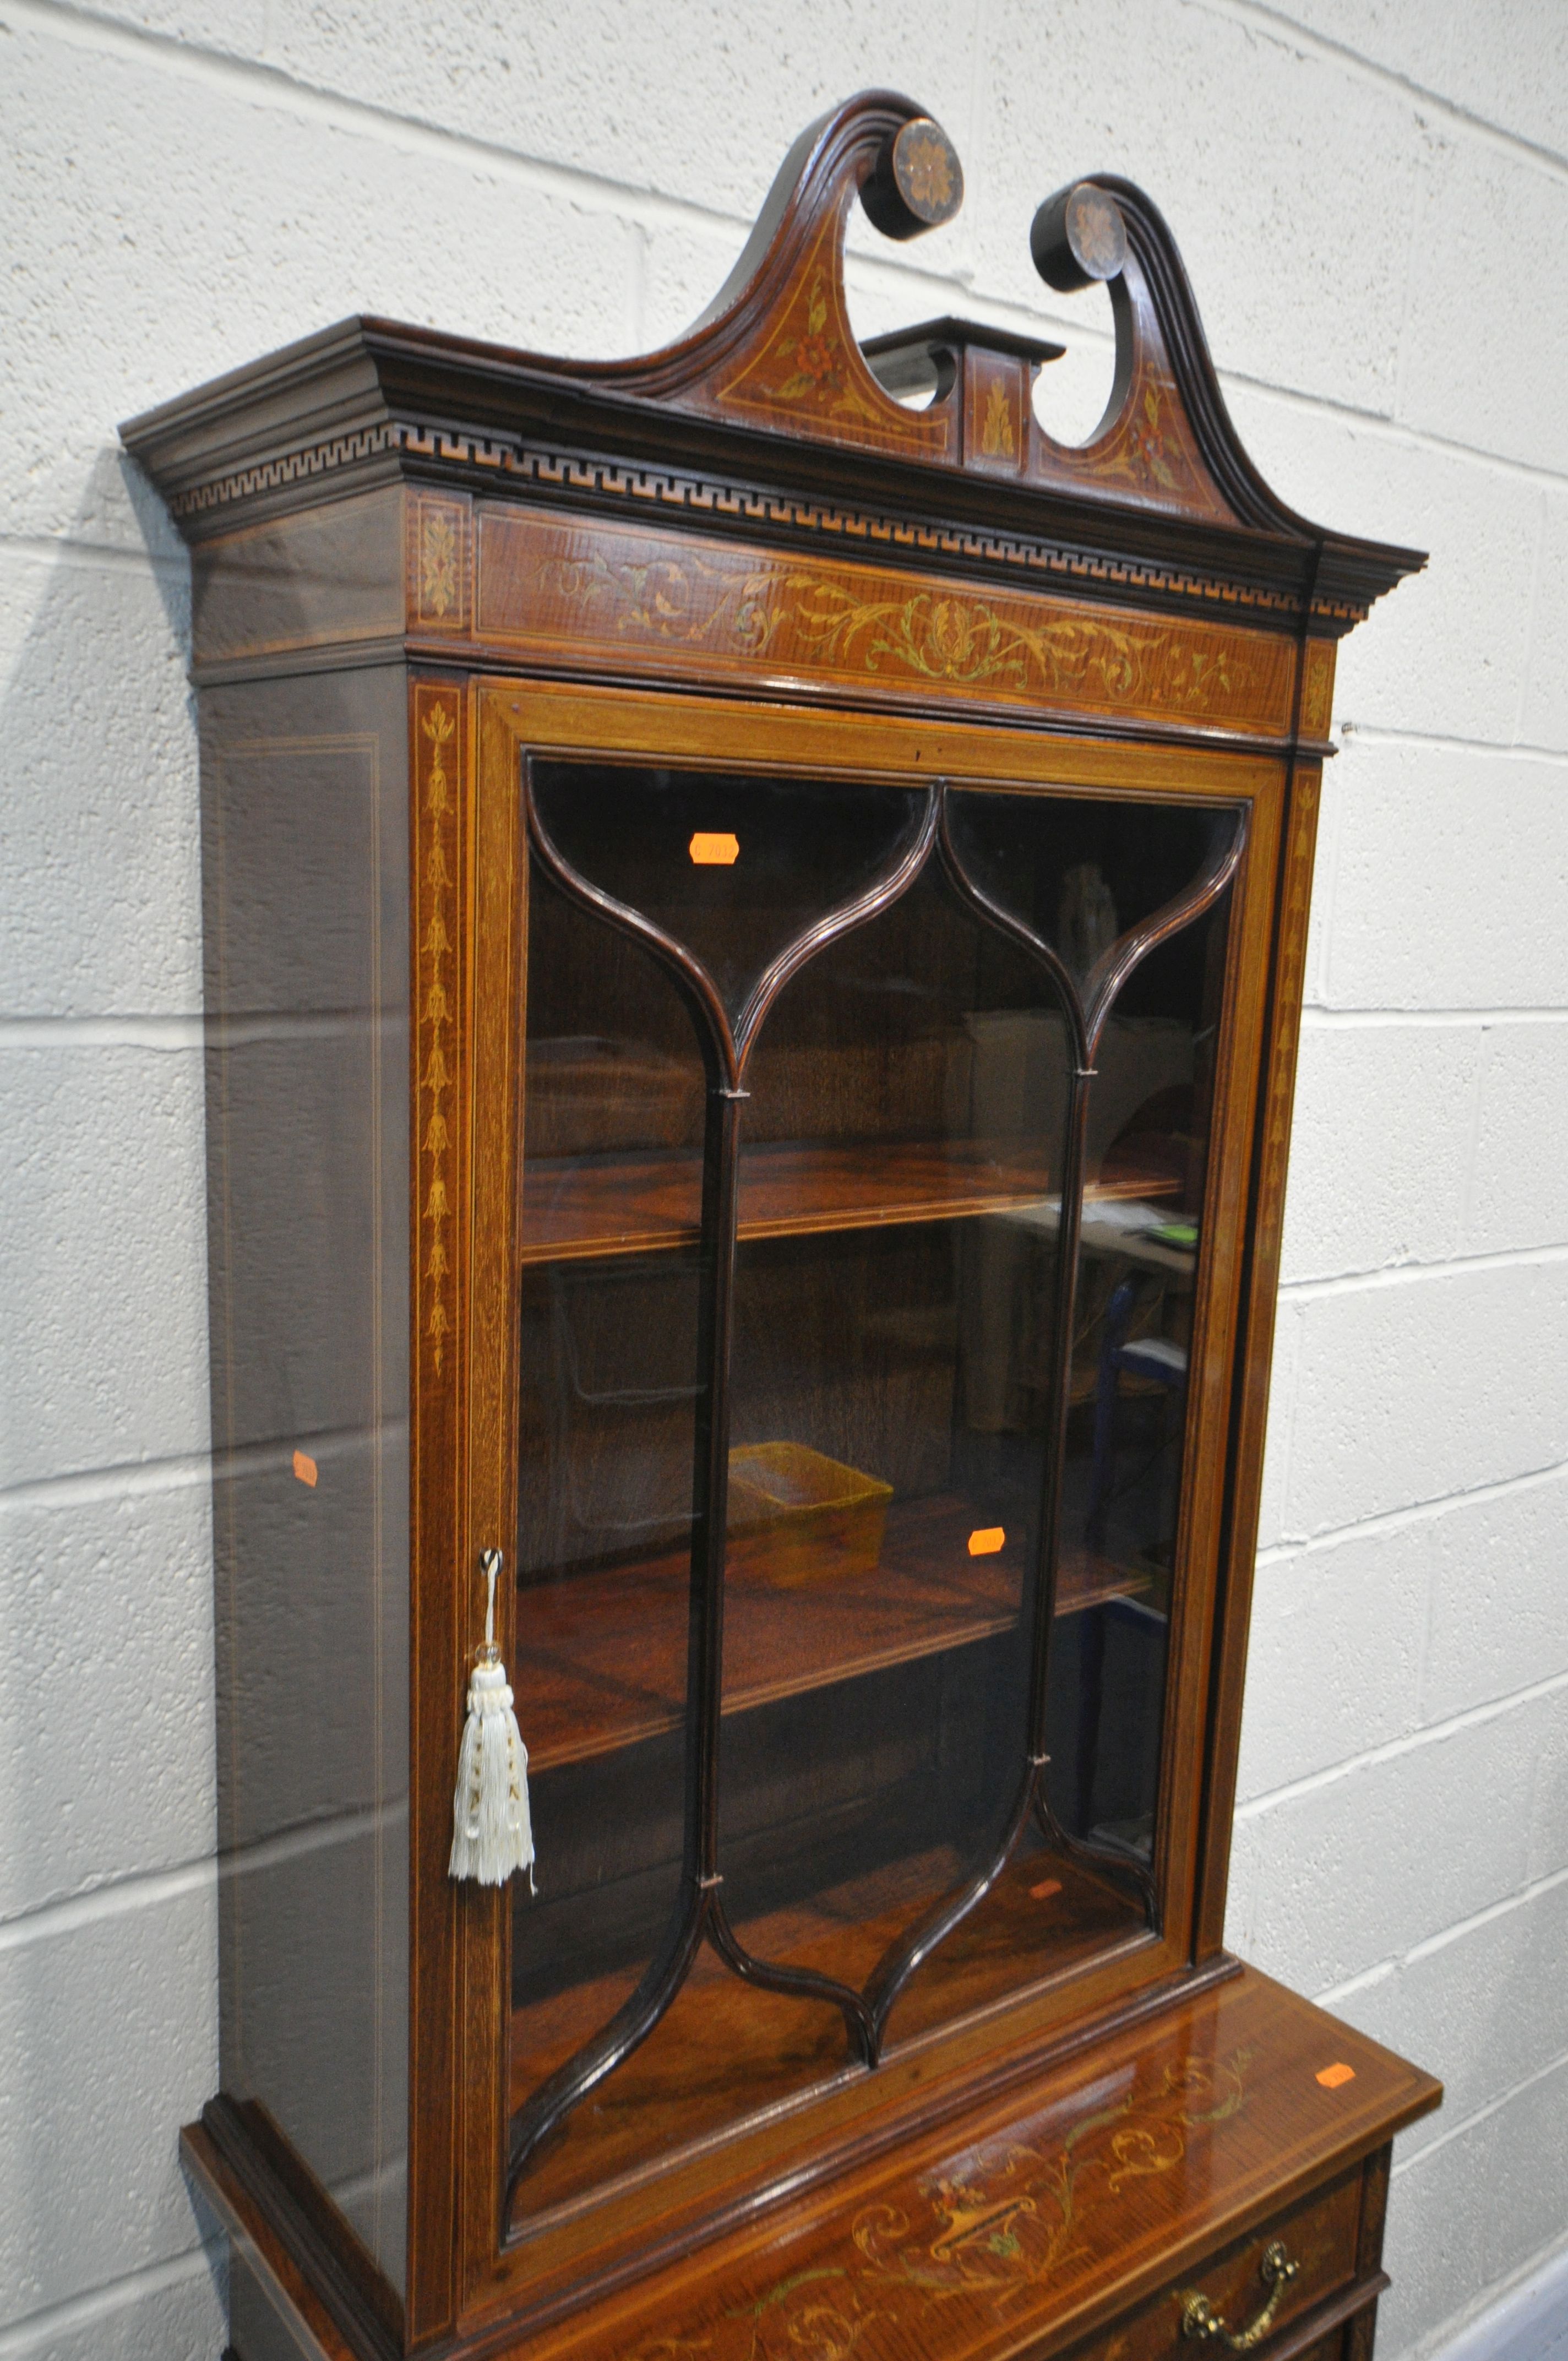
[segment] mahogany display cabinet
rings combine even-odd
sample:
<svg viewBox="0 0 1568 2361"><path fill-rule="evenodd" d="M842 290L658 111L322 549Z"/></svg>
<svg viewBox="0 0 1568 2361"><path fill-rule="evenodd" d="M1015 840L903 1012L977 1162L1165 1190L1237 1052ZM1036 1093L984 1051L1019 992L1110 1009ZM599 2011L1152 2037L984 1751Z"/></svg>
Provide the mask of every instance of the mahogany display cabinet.
<svg viewBox="0 0 1568 2361"><path fill-rule="evenodd" d="M1336 642L1420 557L1309 525L1262 484L1231 427L1175 244L1145 195L1102 177L1042 203L1030 244L1051 286L1109 285L1118 335L1110 409L1085 445L1053 441L1034 401L1058 346L951 318L857 343L841 269L849 208L901 239L951 217L962 170L941 129L904 99L863 93L797 142L729 282L687 336L650 358L586 366L356 318L152 412L124 430L190 542L203 760L221 1830L222 2082L183 2154L231 2236L237 2355L829 2361L1030 2355L1145 2361L1204 2346L1332 2361L1371 2355L1391 2137L1440 2096L1433 2081L1226 1954L1223 1925L1305 934ZM457 1757L495 1551L499 1639L528 1753L533 1869L493 1885L449 1875Z"/></svg>

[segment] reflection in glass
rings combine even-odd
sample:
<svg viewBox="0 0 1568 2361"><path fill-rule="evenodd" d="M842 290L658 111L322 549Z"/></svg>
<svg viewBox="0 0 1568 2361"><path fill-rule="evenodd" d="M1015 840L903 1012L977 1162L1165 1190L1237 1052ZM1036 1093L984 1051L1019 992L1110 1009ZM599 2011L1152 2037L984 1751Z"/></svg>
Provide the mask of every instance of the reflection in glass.
<svg viewBox="0 0 1568 2361"><path fill-rule="evenodd" d="M293 697L273 686L210 693L206 774L209 1251L213 1373L222 2086L265 2139L282 2139L326 2191L388 2282L403 2286L407 2210L408 1981L408 1202L409 948L392 848L407 843L403 781L385 753L407 730L400 688L389 672L378 687L324 681Z"/></svg>
<svg viewBox="0 0 1568 2361"><path fill-rule="evenodd" d="M949 796L949 823L955 847L969 874L988 897L1057 950L1080 991L1120 941L1135 936L1200 884L1233 846L1240 822L1235 807L970 792Z"/></svg>
<svg viewBox="0 0 1568 2361"><path fill-rule="evenodd" d="M1229 915L1228 893L1208 914L1153 950L1123 985L1098 1043L1090 1118L1063 1482L1063 1554L1080 1549L1113 1595L1063 1635L1053 1666L1053 1757L1047 1793L1059 1823L1070 1833L1147 1870L1152 1863L1172 1587L1178 1548L1192 1323Z"/></svg>
<svg viewBox="0 0 1568 2361"><path fill-rule="evenodd" d="M732 1471L749 1470L751 1454L788 1455L803 1493L812 1483L844 1505L817 1512L817 1541L805 1565L797 1532L814 1515L808 1499L730 1519L726 1697L762 1697L754 1716L727 1721L720 1810L727 1898L742 1940L762 1956L818 1968L860 1990L920 1916L992 1861L1025 1775L1032 1614L1045 1495L1055 1235L1005 1226L998 1210L1045 1202L1060 1186L1071 1059L1056 983L1036 961L974 917L934 864L892 908L824 952L788 984L762 1031L748 1078L731 1407ZM787 1153L799 1178L790 1235L743 1235L771 1197L774 1159Z"/></svg>
<svg viewBox="0 0 1568 2361"><path fill-rule="evenodd" d="M576 2101L529 2160L520 2202L530 2217L732 2128L874 2054L1137 1937L1146 1925L1179 1502L1190 1320L1229 906L1213 901L1239 823L1234 809L978 790L948 795L949 851L886 884L916 843L927 796L904 788L549 763L532 773L540 821L582 885L533 873L522 1228L518 1679L533 1765L539 1896L515 1899L513 2099L520 2107L615 2014L689 1904L693 1887L692 1681L703 1538L693 1474L714 1404L728 1467L716 1894L708 1934L655 2024ZM705 964L732 1020L773 961L813 937L762 1016L740 1078L734 1291L711 1395L701 1331L718 1257L702 1187L718 1122L695 1014L668 972L594 896L640 911ZM1058 1264L1076 1093L1087 1092L1074 1295ZM830 941L813 931L883 881L882 905ZM1087 1020L1070 995L1088 980L1099 1022L1091 1080L1079 1075ZM1030 1758L1042 1709L1050 1763L1036 1814Z"/></svg>
<svg viewBox="0 0 1568 2361"><path fill-rule="evenodd" d="M690 1020L667 976L638 945L567 901L535 870L531 898L521 1229L517 1650L536 1846L535 1894L520 1880L513 1891L513 2098L518 2104L614 2015L651 1961L680 1904L694 1446L699 1401L697 1228L705 1075ZM616 2153L619 2091L609 2089L572 2119L542 2169L566 2188L576 2184L576 2149L588 2146L598 2176Z"/></svg>
<svg viewBox="0 0 1568 2361"><path fill-rule="evenodd" d="M918 824L925 799L917 791L894 786L824 785L718 772L666 771L539 762L532 766L533 790L541 820L561 854L591 885L648 917L702 960L734 1020L751 987L777 955L828 912L853 900L883 873Z"/></svg>

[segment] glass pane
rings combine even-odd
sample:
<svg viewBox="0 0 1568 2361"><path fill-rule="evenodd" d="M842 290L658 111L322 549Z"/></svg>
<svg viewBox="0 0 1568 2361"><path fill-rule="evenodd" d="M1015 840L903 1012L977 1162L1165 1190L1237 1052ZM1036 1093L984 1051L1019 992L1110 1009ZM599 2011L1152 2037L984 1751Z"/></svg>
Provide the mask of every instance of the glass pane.
<svg viewBox="0 0 1568 2361"><path fill-rule="evenodd" d="M702 1060L689 1015L664 970L628 936L567 903L535 863L531 904L524 1133L524 1259L532 1264L696 1243L698 1225L705 1082Z"/></svg>
<svg viewBox="0 0 1568 2361"><path fill-rule="evenodd" d="M1190 887L1231 842L1240 821L1234 808L969 792L949 799L951 834L966 869L984 893L1056 950L1080 985L1118 940L1133 933Z"/></svg>
<svg viewBox="0 0 1568 2361"><path fill-rule="evenodd" d="M894 903L816 950L782 990L758 1031L740 1114L739 1217L725 1443L729 1468L715 1932L648 2037L583 2098L531 2159L519 2204L529 2218L628 2174L642 2176L853 2066L850 2016L881 2004L894 2046L1124 1941L1143 1927L1161 1730L1190 1313L1225 944L1225 906L1135 964L1105 1021L1088 1092L1084 1218L1071 1330L1059 1328L1059 1249L1076 1058L1073 1027L1049 968L973 906L935 857ZM714 1241L700 1236L705 1078L692 1020L670 975L630 938L535 875L529 957L517 1683L532 1756L539 1895L515 1903L513 2097L519 2106L625 2002L690 1894L685 1806L695 1448L707 1407L699 1320ZM776 956L886 875L918 831L927 798L905 788L551 763L534 770L537 803L557 849L592 886L652 918L704 961L732 1013ZM1201 884L1240 825L1235 809L973 791L952 796L953 840L985 891L1056 944L1079 977ZM1036 1609L1054 1553L1057 1597L1045 1701L1049 1808L1018 1821L1037 1730ZM911 1976L902 1967L917 1929L994 1879ZM768 1987L801 1972L833 1981L839 1998Z"/></svg>
<svg viewBox="0 0 1568 2361"><path fill-rule="evenodd" d="M927 802L924 793L891 786L818 785L733 774L539 762L532 774L540 817L557 850L587 882L647 917L703 961L733 1019L750 989L775 956L823 914L855 899L888 867L919 824Z"/></svg>
<svg viewBox="0 0 1568 2361"><path fill-rule="evenodd" d="M1063 1628L1052 1674L1049 1799L1067 1830L1147 1869L1152 1857L1171 1598L1180 1509L1192 1311L1210 1143L1214 1073L1230 910L1228 892L1211 912L1154 950L1130 976L1114 1003L1097 1049L1091 1094L1060 1545L1063 1571L1078 1564L1103 1599Z"/></svg>
<svg viewBox="0 0 1568 2361"><path fill-rule="evenodd" d="M820 954L785 990L758 1038L745 1120L732 1397L721 1857L731 1921L753 1955L868 1987L926 1916L996 1862L1026 1773L1032 1641L1048 1468L1059 1203L1074 1054L1056 988L1043 967L961 902L935 865L892 909ZM1026 1828L1001 1890L937 1950L907 1985L888 2023L892 2041L994 1999L1136 1921L1126 1896L1065 1863L1050 1863L1057 1908L1041 1908L1043 1832ZM753 2087L779 2096L800 2062L758 2060Z"/></svg>
<svg viewBox="0 0 1568 2361"><path fill-rule="evenodd" d="M522 1217L516 1689L529 1763L537 1894L521 1878L513 1886L512 2102L517 2106L596 2034L633 1991L681 1903L693 1457L700 1397L697 1247L705 1076L691 1021L666 973L634 943L565 899L535 867L530 913ZM612 2127L626 2115L611 2091L573 2115L554 2139L530 2202L608 2176L620 2153Z"/></svg>

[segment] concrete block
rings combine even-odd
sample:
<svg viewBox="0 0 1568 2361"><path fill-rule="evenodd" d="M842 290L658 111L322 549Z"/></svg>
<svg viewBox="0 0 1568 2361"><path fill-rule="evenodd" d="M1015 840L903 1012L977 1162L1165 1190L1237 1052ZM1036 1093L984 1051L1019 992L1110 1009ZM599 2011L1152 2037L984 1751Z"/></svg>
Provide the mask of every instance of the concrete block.
<svg viewBox="0 0 1568 2361"><path fill-rule="evenodd" d="M211 1521L205 1485L109 1498L0 1501L0 1816L9 1837L0 1855L0 1920L121 1876L200 1860L214 1843L214 1795ZM62 1735L81 1726L84 1699L90 1701L92 1743L61 1743Z"/></svg>
<svg viewBox="0 0 1568 2361"><path fill-rule="evenodd" d="M1393 1972L1333 2005L1334 2012L1373 2037L1420 2061L1445 2083L1444 2106L1405 2135L1401 2153L1407 2158L1484 2110L1499 2095L1553 2066L1568 2050L1568 2031L1562 2008L1561 1964L1568 1955L1568 1878L1551 1888L1527 1895L1465 1930L1421 1948Z"/></svg>
<svg viewBox="0 0 1568 2361"><path fill-rule="evenodd" d="M1283 1540L1296 1393L1299 1369L1300 1307L1283 1296L1277 1303L1271 1365L1266 1437L1259 1508L1258 1549L1270 1550Z"/></svg>
<svg viewBox="0 0 1568 2361"><path fill-rule="evenodd" d="M1397 2361L1456 2314L1474 2309L1478 2293L1509 2276L1547 2246L1560 2242L1568 2210L1568 2066L1567 2062L1518 2092L1483 2119L1397 2168L1391 2193L1385 2260L1395 2282L1381 2309L1378 2348Z"/></svg>
<svg viewBox="0 0 1568 2361"><path fill-rule="evenodd" d="M1568 310L1545 292L1543 258L1562 254L1568 237L1568 184L1533 161L1479 142L1457 138L1445 143L1440 165L1424 192L1410 252L1410 277L1399 374L1398 415L1427 432L1538 467L1562 472L1568 461L1568 430L1558 391L1568 367ZM1456 281L1470 290L1465 335L1453 333L1453 291ZM1568 63L1568 43L1559 36L1560 52Z"/></svg>
<svg viewBox="0 0 1568 2361"><path fill-rule="evenodd" d="M1342 753L1322 771L1319 818L1302 984L1303 1025L1310 1011L1327 1005L1326 980L1328 958L1332 939L1335 878L1340 825L1344 804L1345 764Z"/></svg>
<svg viewBox="0 0 1568 2361"><path fill-rule="evenodd" d="M332 126L300 110L278 81L185 73L155 44L93 51L27 27L6 38L8 271L15 329L0 352L0 389L16 426L9 524L17 533L67 533L102 495L93 470L118 419L354 312L379 313L507 342L591 357L630 345L636 248L630 225L601 202L587 211L499 159L492 164L369 117ZM386 54L399 46L380 23L366 35ZM148 126L158 124L156 169L148 169Z"/></svg>
<svg viewBox="0 0 1568 2361"><path fill-rule="evenodd" d="M1458 2334L1451 2334L1445 2323L1442 2345L1443 2361L1562 2361L1568 2349L1568 2236L1554 2241L1542 2255L1531 2258L1522 2272L1509 2276L1499 2296L1494 2289L1484 2291L1480 2305L1469 2307Z"/></svg>
<svg viewBox="0 0 1568 2361"><path fill-rule="evenodd" d="M1554 1877L1568 1870L1568 1683L1559 1683L1541 1697L1531 1709L1538 1714L1543 1726L1539 1746L1530 1816L1529 1871L1532 1880Z"/></svg>
<svg viewBox="0 0 1568 2361"><path fill-rule="evenodd" d="M225 2293L227 2275L221 2246L181 2263L119 2282L47 2314L33 2326L25 2323L7 2336L4 2349L7 2361L216 2361L227 2345Z"/></svg>
<svg viewBox="0 0 1568 2361"><path fill-rule="evenodd" d="M1471 750L1353 742L1342 759L1343 807L1336 856L1326 994L1332 1006L1353 1008L1505 1009L1568 1004L1568 930L1561 921L1568 884L1568 766L1538 757Z"/></svg>
<svg viewBox="0 0 1568 2361"><path fill-rule="evenodd" d="M1558 1471L1547 1479L1469 1500L1450 1501L1420 1527L1427 1537L1431 1582L1431 1622L1422 1693L1422 1719L1436 1722L1568 1671L1568 1471Z"/></svg>
<svg viewBox="0 0 1568 2361"><path fill-rule="evenodd" d="M1255 1931L1257 1918L1260 1851L1257 1845L1246 1839L1240 1826L1234 1831L1227 1882L1224 1944L1237 1958L1251 1959L1255 1949Z"/></svg>
<svg viewBox="0 0 1568 2361"><path fill-rule="evenodd" d="M205 1449L208 1436L203 1086L200 1051L127 1046L0 1049L0 1099L7 1108L0 1205L0 1284L7 1308L7 1348L0 1378L0 1485Z"/></svg>
<svg viewBox="0 0 1568 2361"><path fill-rule="evenodd" d="M96 1916L79 1910L34 1929L11 1928L0 1949L0 2279L13 2319L68 2300L82 2289L185 2254L196 2242L192 2201L177 2160L177 2128L196 2114L216 2084L216 1882L206 1875L187 1888L139 1905L130 1894L105 1899Z"/></svg>
<svg viewBox="0 0 1568 2361"><path fill-rule="evenodd" d="M1285 1518L1287 1534L1308 1536L1557 1465L1568 1455L1568 1403L1560 1378L1568 1356L1568 1263L1546 1260L1349 1287L1310 1299L1303 1307L1300 1368Z"/></svg>
<svg viewBox="0 0 1568 2361"><path fill-rule="evenodd" d="M1282 1265L1286 1283L1442 1259L1460 1250L1475 1104L1483 1058L1483 1034L1475 1026L1417 1027L1392 1021L1365 1027L1315 1024L1308 1013L1299 1057Z"/></svg>
<svg viewBox="0 0 1568 2361"><path fill-rule="evenodd" d="M1256 1568L1238 1794L1245 1800L1297 1781L1416 1730L1420 1723L1420 1678L1426 1630L1431 1535L1424 1522L1353 1535L1332 1544L1266 1559Z"/></svg>
<svg viewBox="0 0 1568 2361"><path fill-rule="evenodd" d="M1472 120L1486 123L1563 157L1568 150L1568 21L1536 0L1492 0L1483 12L1464 5L1464 0L1288 0L1277 12L1391 72L1401 82L1441 97ZM1467 138L1462 123L1448 127L1457 144Z"/></svg>
<svg viewBox="0 0 1568 2361"><path fill-rule="evenodd" d="M268 60L307 82L513 151L602 176L630 190L656 190L749 224L795 132L840 98L864 86L904 89L940 118L963 151L971 102L970 13L916 5L894 17L843 4L816 10L806 19L739 20L717 0L696 0L640 30L615 0L497 13L481 0L462 0L436 13L401 0L372 16L283 0L269 9Z"/></svg>
<svg viewBox="0 0 1568 2361"><path fill-rule="evenodd" d="M635 340L641 350L654 351L682 336L718 294L740 252L740 236L727 225L692 224L678 217L658 216L639 227L641 265Z"/></svg>
<svg viewBox="0 0 1568 2361"><path fill-rule="evenodd" d="M1485 459L1431 446L1403 433L1278 400L1261 389L1231 383L1226 397L1243 440L1268 482L1299 511L1328 525L1430 553L1426 573L1402 582L1341 645L1333 703L1337 721L1500 744L1512 743L1529 664L1532 558L1541 497L1536 486Z"/></svg>
<svg viewBox="0 0 1568 2361"><path fill-rule="evenodd" d="M1362 60L1389 70L1432 91L1439 87L1453 48L1454 0L1286 0L1275 14Z"/></svg>
<svg viewBox="0 0 1568 2361"><path fill-rule="evenodd" d="M1530 1880L1530 1823L1536 1754L1554 1726L1550 1700L1537 1699L1441 1734L1420 1740L1331 1779L1241 1807L1235 1825L1235 1847L1256 1854L1256 1906L1251 1955L1258 1965L1307 1993L1332 1989L1510 1895Z"/></svg>
<svg viewBox="0 0 1568 2361"><path fill-rule="evenodd" d="M1464 1240L1465 1251L1483 1253L1568 1244L1568 1021L1499 1025L1486 1027Z"/></svg>
<svg viewBox="0 0 1568 2361"><path fill-rule="evenodd" d="M0 790L7 822L0 836L1 1016L199 1012L202 1004L200 872L195 741L184 670L189 658L187 569L64 554L53 561L0 547Z"/></svg>
<svg viewBox="0 0 1568 2361"><path fill-rule="evenodd" d="M1098 284L1073 296L1055 298L1062 313L1074 306L1070 319L1053 318L1048 311L1029 318L1024 331L1065 345L1066 350L1036 379L1034 411L1048 434L1068 445L1090 442L1107 411L1114 389L1115 361L1113 317L1108 293Z"/></svg>
<svg viewBox="0 0 1568 2361"><path fill-rule="evenodd" d="M1481 117L1561 159L1568 157L1568 21L1558 10L1541 8L1537 0L1494 0L1485 12L1477 12L1457 0L1448 0L1453 36L1442 88L1465 113Z"/></svg>
<svg viewBox="0 0 1568 2361"><path fill-rule="evenodd" d="M985 67L971 178L978 287L1007 301L1026 301L1035 280L1025 241L1033 203L1083 172L1113 170L1144 185L1169 219L1194 284L1212 347L1222 368L1375 412L1392 410L1404 257L1398 238L1358 236L1360 220L1407 221L1427 169L1427 138L1408 95L1376 84L1255 16L1245 22L1172 12L1154 0L1112 0L1098 8L1041 9L1027 0L1005 0L984 16Z"/></svg>
<svg viewBox="0 0 1568 2361"><path fill-rule="evenodd" d="M1562 650L1568 642L1568 497L1548 493L1542 501L1535 598L1530 633L1530 660L1519 723L1519 736L1529 746L1568 751L1568 667L1562 663Z"/></svg>
<svg viewBox="0 0 1568 2361"><path fill-rule="evenodd" d="M266 29L266 0L102 0L93 15L126 27L153 34L183 48L214 51L238 59L254 60L263 53Z"/></svg>

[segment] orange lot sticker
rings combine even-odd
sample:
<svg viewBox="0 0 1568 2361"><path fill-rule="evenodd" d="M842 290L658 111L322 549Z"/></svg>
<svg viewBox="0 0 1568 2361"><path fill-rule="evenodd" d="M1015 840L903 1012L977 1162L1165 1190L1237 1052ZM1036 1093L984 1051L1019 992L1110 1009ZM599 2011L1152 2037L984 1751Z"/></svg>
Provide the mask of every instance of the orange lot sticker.
<svg viewBox="0 0 1568 2361"><path fill-rule="evenodd" d="M1355 2070L1345 2062L1335 2062L1318 2071L1315 2078L1319 2084L1327 2089L1336 2089L1355 2079Z"/></svg>
<svg viewBox="0 0 1568 2361"><path fill-rule="evenodd" d="M732 865L737 860L740 849L737 837L731 833L706 832L699 831L693 834L688 848L691 861L697 865Z"/></svg>
<svg viewBox="0 0 1568 2361"><path fill-rule="evenodd" d="M296 1478L310 1487L315 1487L318 1479L317 1463L302 1451L295 1450L292 1460L292 1470Z"/></svg>
<svg viewBox="0 0 1568 2361"><path fill-rule="evenodd" d="M1045 1900L1061 1892L1061 1881L1055 1879L1047 1879L1029 1888L1030 1897L1036 1900Z"/></svg>
<svg viewBox="0 0 1568 2361"><path fill-rule="evenodd" d="M1004 1545L1005 1536L1004 1529L1001 1527L975 1529L970 1534L967 1546L969 1554L977 1556L999 1553Z"/></svg>

